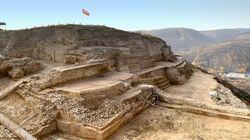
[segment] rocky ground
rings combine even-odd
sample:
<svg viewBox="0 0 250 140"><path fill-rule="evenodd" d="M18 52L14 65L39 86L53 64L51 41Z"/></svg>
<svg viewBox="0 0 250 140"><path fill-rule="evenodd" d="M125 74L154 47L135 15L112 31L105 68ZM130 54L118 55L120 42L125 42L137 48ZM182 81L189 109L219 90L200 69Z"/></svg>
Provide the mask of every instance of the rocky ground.
<svg viewBox="0 0 250 140"><path fill-rule="evenodd" d="M6 128L2 125L0 123L0 140L18 140L19 138L12 133L11 132L11 131Z"/></svg>

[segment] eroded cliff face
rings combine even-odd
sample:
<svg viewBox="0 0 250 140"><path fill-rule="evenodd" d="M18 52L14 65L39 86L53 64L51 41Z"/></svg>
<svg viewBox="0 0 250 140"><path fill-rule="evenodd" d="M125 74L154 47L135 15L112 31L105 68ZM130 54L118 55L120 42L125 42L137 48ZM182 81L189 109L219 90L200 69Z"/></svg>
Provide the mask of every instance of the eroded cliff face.
<svg viewBox="0 0 250 140"><path fill-rule="evenodd" d="M158 38L150 36L146 36L130 32L127 32L115 29L102 26L91 26L69 25L62 25L60 26L54 26L37 28L25 30L9 31L5 31L0 33L0 54L5 57L28 57L37 59L50 60L60 62L67 62L71 63L75 61L79 61L82 62L87 61L90 59L96 59L105 58L110 59L118 56L129 57L140 57L146 59L160 60L164 59L169 60L174 60L175 58L171 50L171 47L166 45L164 41Z"/></svg>

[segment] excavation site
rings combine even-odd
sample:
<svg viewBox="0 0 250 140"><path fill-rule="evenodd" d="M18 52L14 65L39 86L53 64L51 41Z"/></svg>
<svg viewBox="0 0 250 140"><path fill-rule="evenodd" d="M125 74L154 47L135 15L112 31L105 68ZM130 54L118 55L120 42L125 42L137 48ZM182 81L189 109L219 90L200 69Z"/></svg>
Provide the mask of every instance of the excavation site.
<svg viewBox="0 0 250 140"><path fill-rule="evenodd" d="M170 45L161 39L147 34L124 31L104 26L84 25L75 25L57 25L18 30L0 30L0 140L82 140L89 139L126 140L130 139L137 140L167 139L180 140L184 139L195 140L219 139L223 140L233 139L250 140L250 97L245 91L221 78L212 74L201 68L190 63L181 56L173 53Z"/></svg>

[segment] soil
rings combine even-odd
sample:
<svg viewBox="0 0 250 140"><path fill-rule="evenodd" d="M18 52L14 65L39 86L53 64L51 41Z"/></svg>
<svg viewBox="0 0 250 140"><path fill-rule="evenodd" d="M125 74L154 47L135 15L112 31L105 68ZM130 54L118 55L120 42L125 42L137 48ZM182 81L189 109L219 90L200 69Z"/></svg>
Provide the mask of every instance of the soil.
<svg viewBox="0 0 250 140"><path fill-rule="evenodd" d="M201 72L196 72L182 85L173 85L165 90L167 94L173 94L171 95L187 98L191 98L200 101L212 104L215 104L214 100L212 100L209 94L210 91L214 89L219 85L217 81L213 79L213 75L209 75Z"/></svg>
<svg viewBox="0 0 250 140"><path fill-rule="evenodd" d="M0 90L4 90L8 85L15 83L15 81L13 81L9 78L1 78L0 76Z"/></svg>
<svg viewBox="0 0 250 140"><path fill-rule="evenodd" d="M223 119L212 117L197 115L189 113L171 109L160 107L150 107L130 121L130 122L113 134L109 139L112 140L132 140L179 140L209 140L213 139L228 140L228 139L233 140L250 140L250 126L249 122L236 121Z"/></svg>
<svg viewBox="0 0 250 140"><path fill-rule="evenodd" d="M166 94L168 94L179 97L192 99L208 104L214 105L231 106L238 108L247 108L246 104L239 99L235 96L233 94L230 90L226 88L215 80L213 75L206 74L202 72L198 71L197 71L193 73L193 74L184 84L180 85L173 85L166 89L165 90ZM214 99L210 94L211 90L216 90L217 95L219 99Z"/></svg>

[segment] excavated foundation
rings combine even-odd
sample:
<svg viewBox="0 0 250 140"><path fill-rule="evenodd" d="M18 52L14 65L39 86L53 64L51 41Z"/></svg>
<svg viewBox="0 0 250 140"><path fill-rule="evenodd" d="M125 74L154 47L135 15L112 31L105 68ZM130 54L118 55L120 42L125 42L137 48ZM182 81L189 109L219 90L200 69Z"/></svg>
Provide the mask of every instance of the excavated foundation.
<svg viewBox="0 0 250 140"><path fill-rule="evenodd" d="M30 32L19 31L5 32L4 37L0 41L3 45L3 51L6 57L29 57L37 59L37 64L42 64L44 69L32 74L28 73L24 76L19 65L15 65L15 67L8 67L8 62L3 67L4 62L0 59L0 71L4 71L8 75L13 78L25 76L19 79L14 79L0 80L0 83L5 83L5 86L0 85L0 123L21 139L34 139L39 138L46 139L48 135L52 135L59 131L70 136L93 139L105 139L149 106L160 106L160 102L165 102L165 107L176 109L202 115L231 119L249 122L249 107L233 95L236 94L235 88L231 86L220 84L216 81L212 75L206 74L184 60L180 57L176 57L172 52L170 47L163 41L157 38L133 33L125 32L106 27L64 26L34 29ZM210 91L217 91L219 98L213 99L209 96ZM25 40L30 40L35 39L32 45ZM24 44L28 49L23 48L20 44ZM9 38L10 34L15 37Z"/></svg>

